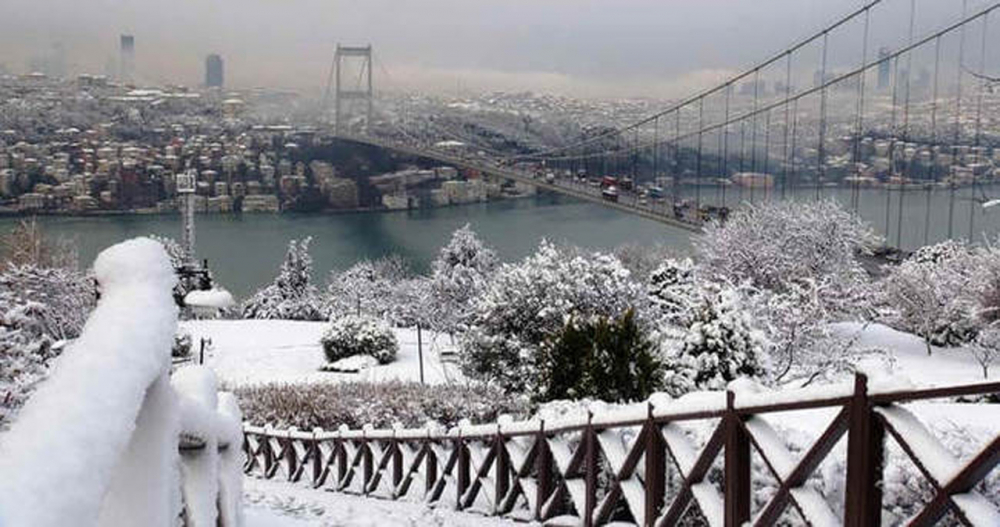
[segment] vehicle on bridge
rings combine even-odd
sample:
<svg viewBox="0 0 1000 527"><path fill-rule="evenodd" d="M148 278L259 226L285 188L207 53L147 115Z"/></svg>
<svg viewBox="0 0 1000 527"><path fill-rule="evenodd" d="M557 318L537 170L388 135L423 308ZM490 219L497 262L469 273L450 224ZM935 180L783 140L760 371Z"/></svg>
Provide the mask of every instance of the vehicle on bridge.
<svg viewBox="0 0 1000 527"><path fill-rule="evenodd" d="M617 202L619 197L619 191L617 186L607 186L602 191L602 195L603 199L608 201Z"/></svg>
<svg viewBox="0 0 1000 527"><path fill-rule="evenodd" d="M630 191L634 189L634 181L630 178L623 178L618 185L620 189Z"/></svg>
<svg viewBox="0 0 1000 527"><path fill-rule="evenodd" d="M613 187L618 187L618 179L613 176L604 176L601 180L600 185L602 188Z"/></svg>

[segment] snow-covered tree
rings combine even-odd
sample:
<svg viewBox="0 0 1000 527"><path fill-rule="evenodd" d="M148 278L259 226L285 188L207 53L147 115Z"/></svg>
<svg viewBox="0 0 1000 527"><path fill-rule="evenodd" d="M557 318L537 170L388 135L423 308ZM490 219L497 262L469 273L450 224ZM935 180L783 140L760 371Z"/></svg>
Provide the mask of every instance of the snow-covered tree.
<svg viewBox="0 0 1000 527"><path fill-rule="evenodd" d="M1000 329L992 325L990 327L980 331L975 340L970 347L970 350L976 360L982 368L984 379L988 379L990 366L1000 360Z"/></svg>
<svg viewBox="0 0 1000 527"><path fill-rule="evenodd" d="M461 336L463 368L470 377L496 383L507 391L522 391L529 387L539 346L562 329L571 318L586 322L600 317L617 318L641 302L642 288L630 279L630 274L615 257L607 254L572 255L569 250L562 250L544 240L536 252L519 263L502 265L479 297L474 300L467 325L470 329Z"/></svg>
<svg viewBox="0 0 1000 527"><path fill-rule="evenodd" d="M440 310L432 292L432 285L430 279L421 276L398 281L392 288L386 317L390 323L398 327L411 327L419 325L424 328L439 327Z"/></svg>
<svg viewBox="0 0 1000 527"><path fill-rule="evenodd" d="M975 250L960 242L949 241L919 249L904 262L892 269L882 283L882 291L886 302L891 309L889 321L898 328L912 332L924 338L929 355L933 345L958 345L975 337L979 323L978 318L981 284L977 284L981 262Z"/></svg>
<svg viewBox="0 0 1000 527"><path fill-rule="evenodd" d="M61 268L45 268L29 265L8 267L0 276L0 427L11 419L13 413L27 398L36 383L46 376L51 362L63 350L61 341L77 337L94 305L95 293L92 281L84 275L75 271Z"/></svg>
<svg viewBox="0 0 1000 527"><path fill-rule="evenodd" d="M665 353L666 383L671 393L682 394L694 390L715 390L724 389L729 381L745 376L758 376L763 370L764 336L752 325L748 311L743 305L742 295L736 288L718 283L702 282L692 305L679 322L677 330L667 337L663 345Z"/></svg>
<svg viewBox="0 0 1000 527"><path fill-rule="evenodd" d="M324 310L329 317L333 318L348 314L364 314L378 318L385 318L392 307L392 295L397 283L408 277L409 271L404 261L394 256L375 260L362 260L344 271L331 273Z"/></svg>
<svg viewBox="0 0 1000 527"><path fill-rule="evenodd" d="M651 272L647 284L647 296L651 308L662 317L664 322L668 324L674 324L681 320L692 306L698 289L698 279L696 275L696 268L690 259L679 260L667 259Z"/></svg>
<svg viewBox="0 0 1000 527"><path fill-rule="evenodd" d="M880 239L868 225L833 201L800 202L788 201L774 201L740 208L724 223L713 222L706 227L705 233L695 241L699 264L707 276L719 276L734 284L748 283L757 288L784 292L792 282L828 276L837 277L847 287L853 287L866 276L857 256L869 252L880 243Z"/></svg>
<svg viewBox="0 0 1000 527"><path fill-rule="evenodd" d="M273 283L259 290L242 305L243 318L301 320L324 320L320 300L315 287L311 284L312 260L308 248L311 238L307 238L299 242L292 240L278 274Z"/></svg>
<svg viewBox="0 0 1000 527"><path fill-rule="evenodd" d="M453 331L461 318L467 315L473 298L479 295L484 288L490 276L497 267L499 262L495 252L480 240L467 223L466 225L454 232L448 244L442 247L437 258L432 264L432 290L442 315L443 329Z"/></svg>

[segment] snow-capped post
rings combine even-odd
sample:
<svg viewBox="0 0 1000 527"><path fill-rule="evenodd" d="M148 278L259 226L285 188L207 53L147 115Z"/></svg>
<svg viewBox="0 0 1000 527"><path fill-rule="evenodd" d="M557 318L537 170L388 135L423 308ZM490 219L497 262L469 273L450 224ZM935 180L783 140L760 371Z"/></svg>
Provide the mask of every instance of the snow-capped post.
<svg viewBox="0 0 1000 527"><path fill-rule="evenodd" d="M425 384L424 369L424 362L422 350L422 342L421 323L418 321L416 325L417 337L420 381L421 385Z"/></svg>
<svg viewBox="0 0 1000 527"><path fill-rule="evenodd" d="M750 521L751 499L751 467L750 442L744 429L742 418L735 410L735 393L731 390L726 390L726 413L723 419L725 437L724 456L724 523L726 527L736 527Z"/></svg>
<svg viewBox="0 0 1000 527"><path fill-rule="evenodd" d="M666 446L653 415L654 406L651 401L647 401L646 443L645 448L645 517L647 525L653 525L658 517L665 497L666 472L665 453Z"/></svg>
<svg viewBox="0 0 1000 527"><path fill-rule="evenodd" d="M369 430L374 428L371 424L367 424L363 427L362 434L362 443L361 447L362 451L363 485L363 495L368 496L371 490L371 483L374 476L373 463L373 453L368 435Z"/></svg>
<svg viewBox="0 0 1000 527"><path fill-rule="evenodd" d="M880 523L881 517L885 430L881 420L874 414L867 387L867 376L857 371L855 375L854 390L849 408L848 453L846 480L845 513L845 527L877 527Z"/></svg>
<svg viewBox="0 0 1000 527"><path fill-rule="evenodd" d="M403 455L401 450L399 447L398 428L394 426L391 446L392 474L393 496L397 495L399 486L403 478Z"/></svg>

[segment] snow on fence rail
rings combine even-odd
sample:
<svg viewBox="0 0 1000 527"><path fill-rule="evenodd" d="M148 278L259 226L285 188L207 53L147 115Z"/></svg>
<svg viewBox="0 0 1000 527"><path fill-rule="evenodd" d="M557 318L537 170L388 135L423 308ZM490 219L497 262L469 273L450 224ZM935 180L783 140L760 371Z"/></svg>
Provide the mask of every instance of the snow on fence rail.
<svg viewBox="0 0 1000 527"><path fill-rule="evenodd" d="M1000 383L909 390L869 387L866 376L857 374L853 385L773 394L718 392L647 406L641 409L557 422L539 420L458 427L445 431L422 429L313 431L283 430L244 426L245 473L265 478L309 482L313 487L383 498L415 500L552 525L601 525L618 522L649 526L677 526L695 504L708 526L773 525L793 510L809 525L875 526L881 522L886 437L898 444L930 485L933 496L911 520L910 525L932 525L949 512L964 526L1000 526L1000 511L972 489L1000 463L1000 435L995 435L981 451L966 462L960 462L900 403L937 398L1000 393ZM812 445L796 456L766 419L767 414L824 408L836 414ZM847 442L844 502L834 504L807 480L846 434ZM777 484L777 490L750 516L755 490L751 483L751 452L755 452ZM708 435L700 441L690 425L703 423ZM711 475L714 465L722 477Z"/></svg>
<svg viewBox="0 0 1000 527"><path fill-rule="evenodd" d="M173 526L180 517L187 527L241 526L241 417L233 395L217 393L214 373L202 367L186 367L170 376L170 352L176 330L177 310L172 296L175 274L160 243L138 238L111 247L100 254L93 266L102 297L79 336L57 361L49 378L41 383L7 433L0 437L0 527L127 526Z"/></svg>

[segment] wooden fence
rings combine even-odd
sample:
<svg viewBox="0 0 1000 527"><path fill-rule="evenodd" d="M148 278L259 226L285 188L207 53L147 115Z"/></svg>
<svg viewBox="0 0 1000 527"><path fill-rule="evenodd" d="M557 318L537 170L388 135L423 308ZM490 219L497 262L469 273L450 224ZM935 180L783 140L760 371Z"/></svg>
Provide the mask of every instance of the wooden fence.
<svg viewBox="0 0 1000 527"><path fill-rule="evenodd" d="M964 462L953 456L901 402L1000 393L1000 382L915 390L869 389L866 377L859 374L852 385L762 394L722 392L655 405L649 402L642 410L590 416L586 420L549 422L539 420L458 427L441 433L424 429L315 431L306 432L245 426L246 473L260 477L310 482L314 487L381 498L416 500L551 525L603 525L616 521L647 526L706 524L713 526L773 525L795 513L809 525L877 526L882 516L882 478L887 440L895 442L923 476L932 495L908 525L932 525L948 514L962 525L1000 526L1000 511L973 488L1000 462L1000 434L993 437L978 454ZM824 408L834 417L804 452L791 453L765 415ZM845 496L834 504L808 480L846 434ZM765 494L753 488L750 472L754 454L778 489Z"/></svg>

